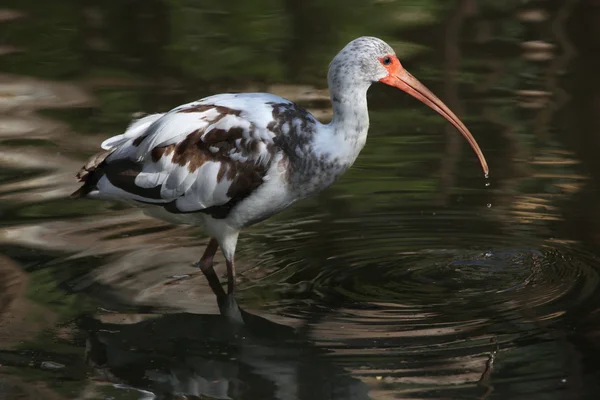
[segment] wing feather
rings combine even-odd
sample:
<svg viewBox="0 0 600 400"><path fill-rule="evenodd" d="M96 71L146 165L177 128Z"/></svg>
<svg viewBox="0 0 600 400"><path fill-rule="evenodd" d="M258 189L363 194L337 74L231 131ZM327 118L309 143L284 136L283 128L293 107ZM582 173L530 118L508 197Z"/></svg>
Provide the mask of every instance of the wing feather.
<svg viewBox="0 0 600 400"><path fill-rule="evenodd" d="M156 121L164 115L164 113L154 114L148 115L132 122L129 126L124 134L118 135L110 138L101 143L101 148L105 150L110 150L127 142L132 139L136 138L146 131L151 124Z"/></svg>
<svg viewBox="0 0 600 400"><path fill-rule="evenodd" d="M154 204L163 204L170 212L195 212L232 204L247 196L263 183L270 164L278 150L274 143L275 132L268 128L272 120L272 109L268 101L289 102L276 96L263 94L247 95L226 94L210 97L178 107L165 114L153 114L140 119L131 124L125 133L111 138L102 143L102 148L112 151L97 170L96 187L88 193L97 197L116 197Z"/></svg>

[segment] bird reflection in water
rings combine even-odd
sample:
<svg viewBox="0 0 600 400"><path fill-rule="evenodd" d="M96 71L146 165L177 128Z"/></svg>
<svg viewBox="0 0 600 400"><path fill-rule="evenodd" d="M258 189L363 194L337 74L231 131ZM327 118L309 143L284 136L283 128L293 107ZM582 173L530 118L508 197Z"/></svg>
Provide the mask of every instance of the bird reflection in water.
<svg viewBox="0 0 600 400"><path fill-rule="evenodd" d="M129 325L103 323L96 319L88 318L80 325L89 334L86 346L86 360L100 378L113 383L117 387L134 389L144 394L143 398L154 399L200 398L231 399L309 399L313 400L326 399L354 400L369 399L367 385L352 377L341 368L331 364L325 357L326 352L310 345L299 331L241 310L232 296L219 301L220 315L206 315L182 313L170 314Z"/></svg>

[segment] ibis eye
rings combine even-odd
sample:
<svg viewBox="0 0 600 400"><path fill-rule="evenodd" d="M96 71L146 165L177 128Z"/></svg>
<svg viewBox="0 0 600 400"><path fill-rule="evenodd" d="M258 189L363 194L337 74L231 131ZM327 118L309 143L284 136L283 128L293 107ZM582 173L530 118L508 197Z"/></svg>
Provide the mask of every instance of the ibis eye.
<svg viewBox="0 0 600 400"><path fill-rule="evenodd" d="M386 65L390 65L392 62L391 58L388 56L387 56L383 58L383 64Z"/></svg>

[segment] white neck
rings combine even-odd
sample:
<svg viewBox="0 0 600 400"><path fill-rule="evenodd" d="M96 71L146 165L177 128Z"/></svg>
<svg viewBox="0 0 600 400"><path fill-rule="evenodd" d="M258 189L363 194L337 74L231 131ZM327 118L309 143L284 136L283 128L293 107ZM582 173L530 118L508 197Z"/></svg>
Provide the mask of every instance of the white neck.
<svg viewBox="0 0 600 400"><path fill-rule="evenodd" d="M340 84L340 82L331 82L330 78L330 86L331 98L333 109L333 119L328 125L329 129L327 134L332 135L332 142L338 147L337 154L341 156L343 162L348 162L352 164L364 146L366 141L369 125L369 118L366 94L370 84L365 83L353 82L350 84Z"/></svg>

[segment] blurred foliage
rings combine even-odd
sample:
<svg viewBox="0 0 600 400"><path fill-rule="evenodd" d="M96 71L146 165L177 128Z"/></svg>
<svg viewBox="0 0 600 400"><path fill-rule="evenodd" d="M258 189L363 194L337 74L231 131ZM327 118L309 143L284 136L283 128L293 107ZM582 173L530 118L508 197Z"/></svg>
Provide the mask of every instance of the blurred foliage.
<svg viewBox="0 0 600 400"><path fill-rule="evenodd" d="M24 11L26 20L22 21L14 21L2 24L0 28L0 36L3 42L24 50L2 58L2 72L9 73L55 79L69 79L78 74L81 68L82 54L77 48L80 33L79 29L78 2L74 0L63 0L55 2L41 2L34 0L5 0L2 4L2 8Z"/></svg>
<svg viewBox="0 0 600 400"><path fill-rule="evenodd" d="M186 73L192 76L200 76L203 80L224 79L239 83L255 80L264 81L276 81L282 79L284 66L281 61L281 53L289 38L291 17L287 15L280 0L233 0L225 2L216 0L199 2L192 0L168 0L172 33L172 41L168 46L170 62L181 66Z"/></svg>

